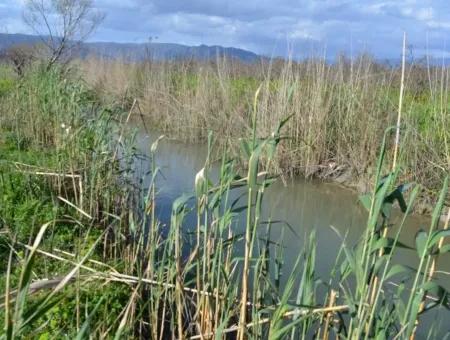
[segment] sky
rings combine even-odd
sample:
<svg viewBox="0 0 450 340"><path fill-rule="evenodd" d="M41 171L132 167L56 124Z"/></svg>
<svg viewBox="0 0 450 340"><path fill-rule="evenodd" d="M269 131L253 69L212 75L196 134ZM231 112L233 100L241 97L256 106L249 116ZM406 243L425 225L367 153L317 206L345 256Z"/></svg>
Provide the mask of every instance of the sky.
<svg viewBox="0 0 450 340"><path fill-rule="evenodd" d="M94 34L90 37L91 41L138 42L148 41L178 43L189 45L215 45L230 46L245 49L268 56L284 56L289 53L297 57L319 54L332 58L340 52L351 56L366 52L381 58L398 58L401 54L403 32L407 33L409 53L417 58L427 53L439 57L450 57L450 40L450 0L403 0L389 1L355 0L350 1L336 0L189 0L94 0L94 7L105 14L105 19ZM22 16L24 0L0 0L0 32L15 33L30 33L29 28L23 23Z"/></svg>

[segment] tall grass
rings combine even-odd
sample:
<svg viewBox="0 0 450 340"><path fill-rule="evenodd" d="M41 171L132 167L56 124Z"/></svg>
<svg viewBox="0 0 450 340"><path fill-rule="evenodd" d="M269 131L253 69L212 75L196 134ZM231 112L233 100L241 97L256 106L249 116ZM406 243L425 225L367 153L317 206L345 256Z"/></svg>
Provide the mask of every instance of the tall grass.
<svg viewBox="0 0 450 340"><path fill-rule="evenodd" d="M399 236L420 192L420 185L399 182L408 173L397 164L392 170L390 144L392 128L384 129L374 169L373 193L360 196L361 204L369 210L367 224L357 245L348 245L344 237L330 277L317 278L315 267L320 251L313 234L297 254L285 254L282 242L270 238L275 221L261 219L266 188L276 180L272 171L292 139L294 122L299 119L287 108L298 100L300 80L286 89L285 108L277 113L281 119L271 126L262 112L270 107L266 81L253 93L240 141L217 143L221 136L214 132L207 135L208 152L204 166L193 180L194 191L173 201L170 221L167 225L158 220L155 210L159 204L156 178L162 174L155 160L161 138L149 146L150 181L147 187L140 187L133 166L142 156L133 147L133 133L126 124L136 108L127 112L116 106L107 107L75 74L37 71L31 72L8 92L1 105L2 155L0 189L1 244L7 255L2 261L4 338L30 337L191 339L230 338L349 338L410 338L419 332L428 333L429 325L422 323L422 316L430 310L449 307L448 292L434 279L438 256L450 250L443 242L450 232L439 224L448 188L448 179L443 179L429 227L417 234L415 249L399 243ZM395 262L397 251L405 248L418 258L418 268L407 267ZM296 256L295 267L285 275L284 262L287 256ZM390 214L398 203L402 212L402 218L396 226ZM329 66L318 63L314 65L329 73ZM383 226L389 226L391 233L383 234ZM247 165L245 172L240 165L242 158ZM238 148L239 156L233 156L232 148ZM318 138L311 129L310 139Z"/></svg>
<svg viewBox="0 0 450 340"><path fill-rule="evenodd" d="M402 71L399 67L375 62L368 54L352 59L338 57L335 63L331 64L317 57L300 62L273 60L249 65L221 58L214 62L194 62L149 60L139 63L92 59L80 63L87 80L102 95L126 104L137 98L140 111L150 119L154 126L179 138L191 140L206 140L208 131L214 131L220 143L230 145L237 155L238 145L235 141L250 131L252 126L251 110L254 93L261 83L258 107L258 137L268 136L279 121L292 114L284 132L291 138L281 144L273 165L279 173L331 178L357 187L364 193L373 181L376 166L375 162L385 127L395 125ZM448 171L450 164L450 152L448 146L448 72L446 67L430 66L420 61L410 60L405 69L402 129L407 130L400 158L407 171L402 175L404 180L414 180L437 193L443 179L441 170Z"/></svg>

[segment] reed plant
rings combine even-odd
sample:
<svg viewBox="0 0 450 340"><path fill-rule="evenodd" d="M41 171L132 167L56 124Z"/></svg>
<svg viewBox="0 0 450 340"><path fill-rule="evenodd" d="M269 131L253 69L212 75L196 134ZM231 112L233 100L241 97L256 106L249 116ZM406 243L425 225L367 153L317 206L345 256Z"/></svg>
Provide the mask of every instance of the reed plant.
<svg viewBox="0 0 450 340"><path fill-rule="evenodd" d="M264 339L333 338L366 339L409 338L432 331L429 325L422 322L423 315L434 309L449 309L448 292L440 286L434 275L439 265L438 257L450 250L444 241L449 235L448 222L442 227L439 223L448 189L448 181L444 176L429 227L416 235L414 247L402 244L399 238L421 189L419 184L401 182L409 174L404 162L407 137L399 145L399 160L393 168L390 144L393 128L384 128L374 169L372 193L360 196L360 202L367 210L367 223L358 242L350 245L344 236L333 268L328 277L318 277L315 269L320 250L312 233L297 254L286 254L281 240L272 240L272 230L279 227L279 221L265 220L262 209L267 188L278 179L274 172L293 137L300 118L293 112L303 91L324 91L323 84L308 83L262 79L247 104L239 141L220 143L222 137L213 131L205 136L208 148L205 163L193 180L193 190L173 201L169 223L163 223L156 212L160 203L157 184L162 172L155 160L161 137L149 146L147 155L140 154L134 146L134 132L128 125L142 101L131 101L129 106L116 102L110 107L75 74L37 69L27 75L2 100L0 201L2 264L4 338L30 337L192 339ZM211 74L218 87L199 85L204 81L173 78L174 83L187 81L186 87L205 86L204 91L227 91L228 82ZM396 262L395 256L402 249L419 259L415 269ZM330 67L320 62L307 64L324 77L329 77ZM292 63L270 71L288 78L292 76L290 68L301 67ZM322 99L308 105L317 109L305 121L314 120L328 94L322 93ZM150 165L144 182L136 170L142 158ZM311 124L305 137L313 143L321 139ZM294 268L285 268L286 256L296 256ZM398 223L391 217L398 204L402 215ZM280 111L269 111L277 98ZM270 97L274 87L279 97ZM328 125L327 116L322 116L323 124ZM315 153L306 157L313 163ZM230 138L238 133L230 128Z"/></svg>
<svg viewBox="0 0 450 340"><path fill-rule="evenodd" d="M291 138L281 144L273 165L274 171L287 175L297 174L335 180L357 188L362 192L369 190L374 179L378 149L386 126L396 125L397 107L402 79L401 67L379 62L365 54L352 59L339 55L333 64L317 56L303 61L263 60L259 63L247 64L234 60L220 58L214 61L172 61L148 60L137 62L93 58L80 62L88 83L95 87L102 97L111 98L125 105L137 98L140 111L154 126L175 138L206 141L208 131L214 131L218 142L224 144L229 143L234 154L238 156L239 145L235 142L252 128L251 110L254 92L262 82L258 106L258 136L267 136L278 122L288 116L292 116L286 127L286 134ZM402 127L409 132L399 156L406 169L401 180L419 182L425 186L421 194L424 210L431 212L429 193L438 194L443 172L449 170L448 125L448 71L446 66L433 65L421 60L407 59L403 82L404 86ZM393 143L389 142L388 147L393 148Z"/></svg>

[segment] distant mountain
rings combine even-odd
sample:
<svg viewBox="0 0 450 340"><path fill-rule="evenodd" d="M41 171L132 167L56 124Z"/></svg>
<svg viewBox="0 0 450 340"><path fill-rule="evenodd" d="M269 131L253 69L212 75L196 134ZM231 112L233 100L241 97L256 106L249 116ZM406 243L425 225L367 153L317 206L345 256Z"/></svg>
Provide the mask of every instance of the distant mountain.
<svg viewBox="0 0 450 340"><path fill-rule="evenodd" d="M219 56L224 56L237 59L246 62L254 62L261 59L262 57L252 52L246 50L230 47L199 45L201 46L191 46L169 43L125 43L103 42L91 42L87 43L83 43L77 52L78 56L86 57L91 55L113 59L118 58L124 58L132 60L140 60L149 57L159 60L186 59L207 60L215 59ZM0 50L18 44L34 44L42 41L40 37L31 35L17 34L0 34Z"/></svg>
<svg viewBox="0 0 450 340"><path fill-rule="evenodd" d="M7 48L13 45L20 44L33 44L38 43L42 41L40 37L31 35L19 34L8 34L0 33L0 50Z"/></svg>

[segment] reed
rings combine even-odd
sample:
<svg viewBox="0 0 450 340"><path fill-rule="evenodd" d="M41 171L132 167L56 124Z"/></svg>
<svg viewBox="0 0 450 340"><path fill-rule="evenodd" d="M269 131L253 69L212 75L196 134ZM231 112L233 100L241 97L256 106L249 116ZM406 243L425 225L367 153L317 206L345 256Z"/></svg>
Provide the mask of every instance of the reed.
<svg viewBox="0 0 450 340"><path fill-rule="evenodd" d="M239 144L235 141L252 130L252 116L253 94L261 83L257 113L258 119L257 136L262 137L269 135L276 124L287 116L291 116L285 132L289 139L280 144L272 170L284 175L303 175L335 180L357 188L362 192L369 191L374 179L378 149L386 126L396 125L399 93L402 93L402 130L406 131L401 153L390 152L388 156L392 163L394 154L405 167L401 180L416 181L437 195L443 179L442 170L448 171L449 164L448 131L448 72L446 66L434 66L419 60L405 60L405 68L377 62L366 54L352 59L339 56L333 65L320 58L311 58L300 62L275 60L246 65L235 60L219 59L211 62L146 60L140 63L116 60L112 61L93 58L79 63L87 80L103 98L112 98L122 105L129 106L134 99L138 100L142 112L153 125L173 137L185 140L206 140L209 131L214 131L218 143L231 146L231 151L238 156ZM421 194L423 209L431 213L430 198L425 190ZM396 145L392 139L387 148L394 149Z"/></svg>
<svg viewBox="0 0 450 340"><path fill-rule="evenodd" d="M277 179L273 170L279 167L287 149L302 138L319 147L326 133L317 136L317 128L335 131L328 120L330 113L318 114L337 88L321 83L336 71L319 60L305 64L270 65L270 74L249 87L255 86L238 140L237 130L225 124L222 129L235 141L220 144L221 136L213 132L206 135L208 148L206 162L193 181L193 191L173 201L169 224L162 224L156 213L159 202L157 178L162 174L155 157L162 137L149 146L149 156L141 155L134 146L134 131L129 125L142 99L125 104L122 100L105 107L107 101L72 72L32 70L1 98L1 131L0 196L1 246L8 250L1 255L2 271L4 338L47 336L82 338L220 339L225 338L283 339L312 338L407 338L419 331L428 332L420 317L434 308L449 307L448 292L440 286L434 274L438 267L437 256L450 251L443 241L450 235L446 225L441 229L439 218L444 208L448 181L444 178L428 229L417 233L415 247L407 247L398 241L421 190L420 185L401 182L409 177L405 153L407 133L399 145L397 165L392 168L391 144L393 128L384 128L373 175L372 193L360 196L360 202L368 211L367 223L357 244L348 245L344 237L329 277L318 278L315 268L320 249L313 233L296 256L295 265L285 277L283 244L270 238L274 222L261 220L266 189ZM190 69L176 70L185 74L170 80L178 86L204 86L203 91L226 91L234 79L232 72L214 76L209 65L198 78L189 78ZM360 84L364 67L354 65L348 75L340 65L349 83L347 98L372 95ZM418 258L418 268L406 267L395 261L396 254L405 248ZM301 96L308 91L322 93L310 98L308 115L295 113L301 102ZM150 162L147 187L138 174L139 162L143 158ZM238 107L243 97L228 97L236 103L203 103L217 108ZM317 72L321 79L310 79L308 84L297 72ZM181 67L164 63L145 65L149 72L159 72L159 67ZM400 206L402 216L398 224L391 216L395 205ZM302 161L315 162L317 153L304 154ZM303 131L300 122L318 121ZM360 120L353 101L352 120ZM224 111L218 111L217 121L225 122ZM217 88L202 82L216 80ZM381 226L389 226L389 233L383 233ZM201 124L214 124L205 119Z"/></svg>

